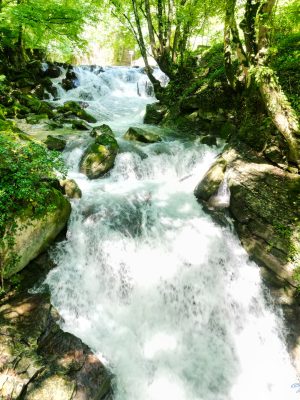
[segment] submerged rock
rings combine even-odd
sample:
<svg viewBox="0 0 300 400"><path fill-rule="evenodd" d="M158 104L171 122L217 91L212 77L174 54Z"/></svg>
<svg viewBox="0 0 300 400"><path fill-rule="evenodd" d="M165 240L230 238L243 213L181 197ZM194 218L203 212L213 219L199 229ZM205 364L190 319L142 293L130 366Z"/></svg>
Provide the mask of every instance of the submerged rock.
<svg viewBox="0 0 300 400"><path fill-rule="evenodd" d="M119 148L118 144L116 140L113 136L107 134L103 134L96 138L95 142L90 145L85 152L81 160L80 165L80 171L88 176L89 179L94 179L99 177L109 171L113 167L116 156L118 154Z"/></svg>
<svg viewBox="0 0 300 400"><path fill-rule="evenodd" d="M161 137L158 135L150 131L141 128L135 127L130 127L124 136L124 139L128 140L132 140L144 143L155 143L161 141Z"/></svg>
<svg viewBox="0 0 300 400"><path fill-rule="evenodd" d="M19 399L28 400L80 400L84 399L95 400L111 399L111 376L100 361L82 341L71 334L62 331L58 324L60 318L56 310L51 306L49 295L45 294L30 294L24 292L0 302L0 398L15 400Z"/></svg>
<svg viewBox="0 0 300 400"><path fill-rule="evenodd" d="M47 138L44 142L49 150L63 151L65 149L66 145L66 140L60 137L56 136L48 135Z"/></svg>
<svg viewBox="0 0 300 400"><path fill-rule="evenodd" d="M17 226L16 232L13 234L14 244L5 250L2 262L3 274L3 278L8 278L24 268L32 260L48 248L49 246L65 226L70 215L71 209L70 203L61 193L52 188L51 202L54 208L50 211L48 210L40 219L32 219L32 214L34 211L28 209L24 209L23 216L18 218L15 222Z"/></svg>

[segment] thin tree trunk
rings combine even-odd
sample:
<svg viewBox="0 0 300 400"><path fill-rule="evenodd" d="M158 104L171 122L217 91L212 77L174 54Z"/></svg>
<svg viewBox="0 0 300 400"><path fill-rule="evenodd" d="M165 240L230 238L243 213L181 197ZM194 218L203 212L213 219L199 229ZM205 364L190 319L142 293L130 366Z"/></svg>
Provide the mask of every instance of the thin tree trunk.
<svg viewBox="0 0 300 400"><path fill-rule="evenodd" d="M162 91L162 88L159 81L153 76L151 67L150 66L148 61L146 45L145 44L141 27L140 18L138 12L136 1L137 0L132 0L133 9L137 28L137 36L138 42L140 49L145 65L145 70L154 88L155 93L159 96L159 95Z"/></svg>
<svg viewBox="0 0 300 400"><path fill-rule="evenodd" d="M275 73L268 65L269 41L270 21L275 3L275 0L267 0L262 2L256 18L258 35L257 44L258 51L256 57L256 80L263 100L268 113L274 124L285 139L289 148L289 157L290 161L295 162L300 168L300 140L299 123L294 111L287 99L279 84Z"/></svg>

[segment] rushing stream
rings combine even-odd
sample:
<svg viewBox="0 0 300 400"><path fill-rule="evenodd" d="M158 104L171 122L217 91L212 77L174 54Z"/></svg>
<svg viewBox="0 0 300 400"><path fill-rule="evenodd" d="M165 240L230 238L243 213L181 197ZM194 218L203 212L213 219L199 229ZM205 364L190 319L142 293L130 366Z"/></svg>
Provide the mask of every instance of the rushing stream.
<svg viewBox="0 0 300 400"><path fill-rule="evenodd" d="M70 141L65 152L65 158L70 168L69 176L76 180L83 192L82 200L73 200L73 210L65 242L58 245L53 255L58 266L47 277L52 296L52 302L58 309L64 320L63 328L79 337L94 350L115 374L115 400L284 400L300 398L291 385L297 381L284 344L280 319L276 314L261 283L258 267L250 261L232 231L215 224L196 201L192 191L218 153L218 149L202 145L196 140L182 140L166 131L164 142L148 145L128 144L122 137L128 127L141 124L146 104L155 101L145 93L146 76L137 69L109 68L102 72L87 68L77 68L78 87L68 92L59 91L60 101L77 100L86 102L87 110L114 130L122 151L117 157L115 166L107 177L91 181L78 171L78 164L85 147L93 140L87 135L81 135Z"/></svg>

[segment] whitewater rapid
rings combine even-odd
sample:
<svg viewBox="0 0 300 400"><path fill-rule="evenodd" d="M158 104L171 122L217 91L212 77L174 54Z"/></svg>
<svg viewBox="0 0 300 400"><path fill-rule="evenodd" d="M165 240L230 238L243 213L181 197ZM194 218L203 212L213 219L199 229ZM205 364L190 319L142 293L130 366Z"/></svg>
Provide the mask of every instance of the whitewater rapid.
<svg viewBox="0 0 300 400"><path fill-rule="evenodd" d="M79 172L78 164L85 147L93 140L86 134L69 140L64 156L70 170L69 177L75 179L83 193L82 199L72 201L72 213L65 242L57 245L52 255L57 267L49 273L46 282L50 286L52 302L63 318L63 329L77 335L95 351L115 376L114 383L114 400L286 400L300 398L291 386L297 379L284 343L281 318L272 306L267 291L262 285L258 267L250 261L231 229L218 226L202 209L193 195L193 189L207 170L220 150L203 145L196 139L179 139L177 134L162 129L163 142L149 145L130 144L121 138L129 126L141 125L146 105L156 100L146 95L145 88L147 79L140 69L108 68L102 72L86 67L75 70L78 78L78 87L68 92L60 88L58 103L68 100L85 101L88 111L96 116L99 122L108 124L113 128L121 148L113 170L105 177L91 181ZM59 88L59 77L55 82Z"/></svg>

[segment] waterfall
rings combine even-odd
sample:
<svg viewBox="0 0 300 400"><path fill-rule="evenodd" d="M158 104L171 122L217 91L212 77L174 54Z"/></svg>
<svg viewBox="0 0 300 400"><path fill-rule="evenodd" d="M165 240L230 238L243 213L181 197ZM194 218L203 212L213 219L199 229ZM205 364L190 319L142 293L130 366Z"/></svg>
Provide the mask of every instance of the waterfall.
<svg viewBox="0 0 300 400"><path fill-rule="evenodd" d="M142 70L131 68L107 68L103 71L86 67L76 67L79 86L67 93L60 89L58 102L69 100L84 101L89 112L96 116L99 122L109 124L115 132L121 149L112 171L102 179L89 180L79 172L78 164L85 147L93 139L83 135L71 139L63 155L70 168L69 176L77 181L83 193L82 199L72 201L72 213L65 241L57 245L52 254L57 266L49 274L45 282L50 286L52 302L63 318L62 328L77 335L95 351L112 371L115 376L114 399L119 400L284 400L300 398L291 385L298 380L289 358L283 338L283 329L279 311L274 309L266 288L262 286L258 266L248 259L235 234L227 228L218 226L202 209L193 196L193 189L215 159L218 150L178 136L162 129L164 141L148 145L128 144L122 137L129 125L141 125L146 104L156 101L147 95L149 82Z"/></svg>

